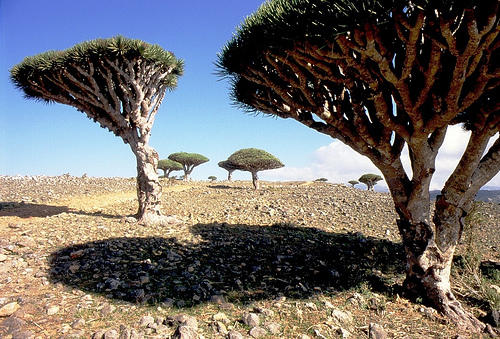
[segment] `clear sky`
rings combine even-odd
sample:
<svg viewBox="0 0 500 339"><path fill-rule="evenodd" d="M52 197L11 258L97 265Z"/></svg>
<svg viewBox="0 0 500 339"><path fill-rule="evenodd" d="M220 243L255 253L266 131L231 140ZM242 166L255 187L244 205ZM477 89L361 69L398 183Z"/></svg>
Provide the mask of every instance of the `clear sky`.
<svg viewBox="0 0 500 339"><path fill-rule="evenodd" d="M60 175L66 173L75 175L132 177L136 175L135 158L128 145L72 107L60 104L45 104L25 98L9 81L9 69L25 57L51 50L65 49L83 41L120 35L160 45L185 61L185 72L175 91L167 93L154 124L150 143L164 160L172 153L181 151L199 153L209 158L209 162L196 167L191 175L194 180L205 180L212 175L224 180L228 173L216 165L239 149L251 147L263 149L278 157L287 167L276 170L259 172L262 180L312 180L325 176L330 182L345 183L369 172L380 174L370 162L331 138L309 129L295 121L246 114L232 105L229 98L229 84L217 78L214 64L218 53L243 19L257 9L264 0L192 0L188 1L126 0L0 0L0 175ZM439 189L449 174L467 140L461 129L455 129L439 156L433 189ZM236 172L233 178L249 180L251 175L246 172ZM489 185L500 186L498 175Z"/></svg>

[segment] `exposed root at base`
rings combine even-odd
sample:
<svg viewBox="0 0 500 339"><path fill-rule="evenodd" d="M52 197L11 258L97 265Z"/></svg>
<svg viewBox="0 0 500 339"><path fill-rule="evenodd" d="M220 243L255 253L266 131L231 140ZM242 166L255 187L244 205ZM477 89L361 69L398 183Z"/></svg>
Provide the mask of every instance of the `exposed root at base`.
<svg viewBox="0 0 500 339"><path fill-rule="evenodd" d="M137 220L138 224L149 227L150 226L162 226L179 224L182 222L177 217L173 216L166 216L154 214L148 214L143 216Z"/></svg>

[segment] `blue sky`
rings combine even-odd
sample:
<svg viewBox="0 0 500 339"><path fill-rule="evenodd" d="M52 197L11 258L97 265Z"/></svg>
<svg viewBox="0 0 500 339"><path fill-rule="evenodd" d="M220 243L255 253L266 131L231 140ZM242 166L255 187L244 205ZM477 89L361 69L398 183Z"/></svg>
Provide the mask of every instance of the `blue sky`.
<svg viewBox="0 0 500 339"><path fill-rule="evenodd" d="M185 72L175 91L167 93L156 119L150 143L158 152L161 159L167 158L169 154L182 151L199 153L209 158L210 162L199 166L193 171L192 178L205 181L210 174L224 180L228 173L216 165L239 149L250 147L261 148L275 155L287 166L283 169L260 172L260 178L266 180L313 180L323 176L331 182L344 183L368 172L378 173L373 165L337 141L311 130L295 121L246 114L232 105L229 99L229 85L214 74L217 54L244 18L256 10L263 0L193 0L187 1L119 0L0 0L0 175L58 175L66 173L75 175L132 177L136 175L135 159L128 145L71 107L59 104L48 105L32 100L27 100L9 81L9 69L25 57L51 50L65 49L86 40L121 35L159 45L185 60ZM442 161L438 165L434 189L443 184L460 151L456 141L465 139L459 130L443 151ZM234 178L250 180L250 173L236 172ZM498 176L490 184L500 186Z"/></svg>

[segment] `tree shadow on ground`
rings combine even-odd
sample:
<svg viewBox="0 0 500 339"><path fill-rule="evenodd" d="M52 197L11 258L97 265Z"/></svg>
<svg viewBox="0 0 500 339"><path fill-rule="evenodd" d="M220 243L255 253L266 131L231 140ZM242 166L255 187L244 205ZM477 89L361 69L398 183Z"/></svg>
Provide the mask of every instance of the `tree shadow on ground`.
<svg viewBox="0 0 500 339"><path fill-rule="evenodd" d="M48 217L58 215L62 213L70 213L82 215L99 216L106 218L113 218L113 219L126 217L130 215L116 215L99 212L90 212L72 209L67 206L60 206L43 204L19 202L0 202L0 217L6 217L4 216L25 218L36 217Z"/></svg>
<svg viewBox="0 0 500 339"><path fill-rule="evenodd" d="M234 186L222 184L219 184L215 185L209 185L208 187L212 189L225 189L238 190L242 190L247 189L249 188L238 186Z"/></svg>
<svg viewBox="0 0 500 339"><path fill-rule="evenodd" d="M284 224L269 226L215 224L199 224L192 227L192 232L200 242L184 244L173 238L114 238L68 247L50 254L50 280L55 283L60 282L86 291L101 293L110 298L142 303L156 303L167 302L179 307L185 307L204 302L223 298L229 302L243 302L275 298L281 295L291 298L308 298L317 293L327 293L355 288L365 284L376 292L388 293L392 292L393 279L404 271L404 257L401 245L385 240L365 237L360 234L328 233L317 229L300 227Z"/></svg>
<svg viewBox="0 0 500 339"><path fill-rule="evenodd" d="M44 217L53 216L64 212L69 213L70 211L67 206L57 206L42 204L37 204L21 202L0 202L0 217L5 216L16 216L21 218L38 217Z"/></svg>

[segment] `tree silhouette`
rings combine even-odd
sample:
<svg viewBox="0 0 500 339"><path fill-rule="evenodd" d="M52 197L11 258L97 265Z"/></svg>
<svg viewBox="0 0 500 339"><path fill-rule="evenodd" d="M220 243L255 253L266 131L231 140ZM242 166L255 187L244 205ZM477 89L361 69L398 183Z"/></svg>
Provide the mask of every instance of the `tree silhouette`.
<svg viewBox="0 0 500 339"><path fill-rule="evenodd" d="M51 51L26 58L10 70L12 83L24 93L26 97L47 102L56 102L72 106L119 137L131 147L137 162L137 190L139 205L137 216L140 222L146 224L162 222L160 207L161 187L159 183L157 169L158 153L148 144L156 114L167 90L176 88L178 78L183 72L183 61L159 46L119 36L108 39L100 39L84 42L63 51Z"/></svg>
<svg viewBox="0 0 500 339"><path fill-rule="evenodd" d="M250 172L252 175L252 181L255 189L259 189L258 176L258 171L280 168L284 166L279 159L264 150L253 148L248 148L246 149L242 149L233 153L227 160L227 166L231 166L240 170Z"/></svg>
<svg viewBox="0 0 500 339"><path fill-rule="evenodd" d="M218 162L218 166L228 171L228 176L227 180L230 181L232 181L232 173L236 170L241 169L226 160Z"/></svg>
<svg viewBox="0 0 500 339"><path fill-rule="evenodd" d="M194 153L179 152L171 154L168 158L181 164L183 168L184 172L184 180L187 181L189 180L189 176L192 172L195 167L209 161L208 158L200 154Z"/></svg>
<svg viewBox="0 0 500 339"><path fill-rule="evenodd" d="M158 161L158 169L160 169L164 171L164 177L167 178L169 177L170 173L174 171L183 170L183 166L181 163L168 159L163 159Z"/></svg>
<svg viewBox="0 0 500 339"><path fill-rule="evenodd" d="M452 293L449 277L454 252L462 233L462 221L479 189L500 171L500 141L498 137L500 118L500 71L499 2L495 0L468 1L390 0L269 0L244 21L220 53L217 64L221 75L230 79L232 88L231 98L242 108L252 113L260 112L293 119L317 131L338 139L371 160L385 178L399 216L398 225L407 255L408 269L404 287L407 293L424 297L459 326L475 332L483 330L485 325L466 312ZM434 215L431 219L429 186L436 168L435 160L449 126L461 123L469 132L469 142L458 165L446 183L436 202ZM401 159L404 145L408 148L412 172L408 175Z"/></svg>
<svg viewBox="0 0 500 339"><path fill-rule="evenodd" d="M358 184L360 183L356 180L351 180L347 183L351 184L352 188L353 187Z"/></svg>
<svg viewBox="0 0 500 339"><path fill-rule="evenodd" d="M367 190L372 190L373 192L374 187L377 183L379 181L383 180L383 179L380 175L367 173L369 174L363 174L359 179L358 178L359 182L363 183L367 186Z"/></svg>

